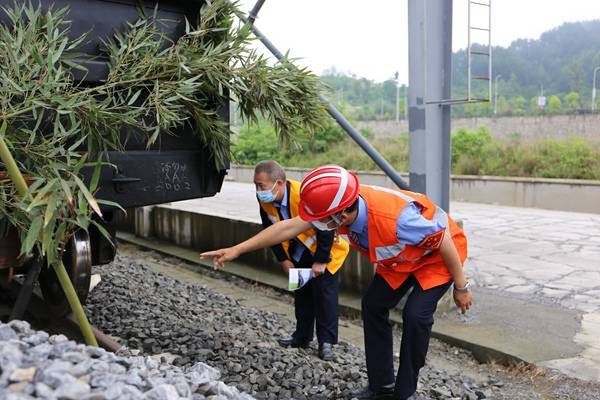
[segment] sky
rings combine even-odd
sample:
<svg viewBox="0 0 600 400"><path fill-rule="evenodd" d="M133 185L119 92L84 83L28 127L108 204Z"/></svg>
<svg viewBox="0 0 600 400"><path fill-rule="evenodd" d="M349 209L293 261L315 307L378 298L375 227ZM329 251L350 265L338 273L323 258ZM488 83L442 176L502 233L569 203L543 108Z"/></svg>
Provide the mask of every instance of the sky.
<svg viewBox="0 0 600 400"><path fill-rule="evenodd" d="M319 74L333 66L338 70L377 81L389 80L398 70L401 83L408 83L408 55L407 0L295 0L266 0L255 24L273 43L282 52L289 50L292 57L301 58L299 63ZM596 0L492 0L492 45L508 46L513 41L520 38L537 39L544 32L567 22L600 19L600 2ZM467 47L467 0L454 0L453 25L453 50ZM487 14L473 12L473 24L488 24ZM253 7L255 0L240 0L242 10L248 11Z"/></svg>

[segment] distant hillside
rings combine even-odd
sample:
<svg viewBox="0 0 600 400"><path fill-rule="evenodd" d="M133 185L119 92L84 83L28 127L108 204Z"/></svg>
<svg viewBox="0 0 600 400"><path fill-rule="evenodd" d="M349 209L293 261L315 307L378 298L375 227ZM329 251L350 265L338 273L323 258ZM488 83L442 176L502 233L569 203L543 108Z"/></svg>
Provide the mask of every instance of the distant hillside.
<svg viewBox="0 0 600 400"><path fill-rule="evenodd" d="M508 47L494 46L493 51L493 79L499 74L498 87L498 114L511 115L550 113L555 114L581 111L591 107L592 76L594 68L600 65L600 20L582 22L567 23L544 33L537 40L523 39L516 40ZM359 120L394 119L396 114L396 87L393 79L378 83L362 78L352 77L339 73L333 68L324 74L322 78L331 88L330 98L335 102L347 108L351 108L353 117ZM453 97L464 97L467 90L467 53L465 49L453 54ZM491 115L492 105L485 103L476 105L453 107L454 116L472 116ZM475 75L487 74L487 66L482 58L473 57L473 70ZM547 107L543 110L537 110L536 99L543 87L544 94L548 100ZM404 85L400 91L400 117L404 116L404 99L407 89ZM482 89L482 82L475 84L475 89ZM597 79L600 87L600 72ZM600 101L600 90L596 101Z"/></svg>
<svg viewBox="0 0 600 400"><path fill-rule="evenodd" d="M600 20L582 22L566 23L541 35L538 40L524 39L515 40L508 48L497 46L493 47L493 76L501 75L499 92L509 96L519 95L528 98L539 94L541 84L545 94L565 94L572 91L577 92L584 98L591 98L592 77L594 68L600 65ZM456 90L466 87L467 54L465 49L453 54L453 84ZM474 71L484 66L483 59L475 59Z"/></svg>

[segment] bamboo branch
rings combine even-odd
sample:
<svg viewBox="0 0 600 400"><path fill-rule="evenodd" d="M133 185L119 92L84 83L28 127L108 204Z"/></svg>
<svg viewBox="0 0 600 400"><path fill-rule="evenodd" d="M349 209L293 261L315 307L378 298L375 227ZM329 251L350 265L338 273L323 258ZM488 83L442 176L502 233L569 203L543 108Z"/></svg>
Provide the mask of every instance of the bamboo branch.
<svg viewBox="0 0 600 400"><path fill-rule="evenodd" d="M5 165L7 171L10 178L13 182L20 196L25 197L28 195L28 188L26 183L22 175L19 170L17 165L8 148L4 139L7 128L7 122L5 119L0 127L0 157L2 161Z"/></svg>
<svg viewBox="0 0 600 400"><path fill-rule="evenodd" d="M88 345L98 346L96 339L93 334L91 327L71 281L61 260L53 266L60 283L73 312L76 317L85 340ZM4 135L7 129L7 123L5 119L0 128L0 158L6 167L10 178L15 185L20 196L25 197L28 193L27 185L13 157L8 148L4 139Z"/></svg>
<svg viewBox="0 0 600 400"><path fill-rule="evenodd" d="M62 261L52 266L54 269L72 310L78 322L82 334L87 344L92 346L99 347L83 308Z"/></svg>

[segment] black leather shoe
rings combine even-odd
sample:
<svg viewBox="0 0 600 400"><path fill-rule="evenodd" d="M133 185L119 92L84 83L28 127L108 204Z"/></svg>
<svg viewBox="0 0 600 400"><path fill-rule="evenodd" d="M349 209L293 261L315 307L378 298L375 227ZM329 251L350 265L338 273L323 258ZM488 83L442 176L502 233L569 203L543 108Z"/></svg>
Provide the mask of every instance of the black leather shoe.
<svg viewBox="0 0 600 400"><path fill-rule="evenodd" d="M368 387L362 389L354 392L353 391L351 395L352 399L365 400L388 400L397 399L394 395L394 387L393 386L389 387L383 387L376 390L372 390Z"/></svg>
<svg viewBox="0 0 600 400"><path fill-rule="evenodd" d="M334 356L333 349L333 345L330 343L325 342L319 345L319 351L318 353L320 358L325 361L329 361L333 360Z"/></svg>
<svg viewBox="0 0 600 400"><path fill-rule="evenodd" d="M281 347L304 348L308 348L310 344L310 341L306 341L298 340L292 336L291 336L287 338L282 338L278 339L278 342Z"/></svg>

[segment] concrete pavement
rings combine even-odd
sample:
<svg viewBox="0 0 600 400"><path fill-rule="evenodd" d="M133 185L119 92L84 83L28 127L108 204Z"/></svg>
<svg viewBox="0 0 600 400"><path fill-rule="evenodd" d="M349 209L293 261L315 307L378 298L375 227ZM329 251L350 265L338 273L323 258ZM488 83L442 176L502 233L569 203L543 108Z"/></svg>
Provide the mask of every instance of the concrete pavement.
<svg viewBox="0 0 600 400"><path fill-rule="evenodd" d="M530 304L536 303L543 304L549 313L555 310L565 309L577 311L579 325L571 341L580 349L573 357L561 357L544 360L539 364L558 369L568 374L600 381L600 215L484 205L469 203L453 203L453 214L463 219L468 237L470 254L468 267L480 286L499 292L513 293L515 298L528 299ZM567 318L557 335L561 336L566 332L569 337L574 326ZM543 323L538 330L547 331ZM545 314L545 320L552 317Z"/></svg>
<svg viewBox="0 0 600 400"><path fill-rule="evenodd" d="M463 220L469 240L469 259L465 266L466 272L476 283L474 309L465 317L452 311L438 314L434 328L438 336L457 344L472 344L472 350L483 349L530 362L558 369L570 375L600 382L600 215L453 202L450 214ZM175 203L166 207L260 223L253 185L247 183L225 182L222 192L215 197ZM357 299L345 299L356 306ZM240 274L246 273L242 267Z"/></svg>

